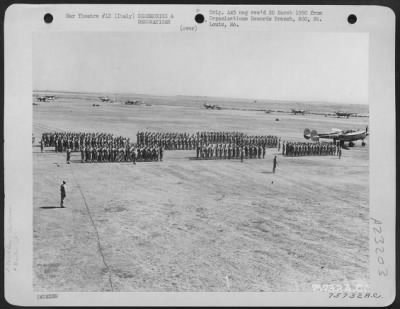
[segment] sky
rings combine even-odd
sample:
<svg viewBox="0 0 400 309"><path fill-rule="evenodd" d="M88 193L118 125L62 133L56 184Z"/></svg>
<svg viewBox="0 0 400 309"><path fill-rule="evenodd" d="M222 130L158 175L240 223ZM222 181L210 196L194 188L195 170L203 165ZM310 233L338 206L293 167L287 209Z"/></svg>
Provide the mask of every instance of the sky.
<svg viewBox="0 0 400 309"><path fill-rule="evenodd" d="M187 33L173 32L169 33L129 32L47 32L35 33L33 37L33 90L147 94L152 95L184 95L274 100L329 102L348 104L368 104L368 33L268 32L261 31L245 32L217 32Z"/></svg>

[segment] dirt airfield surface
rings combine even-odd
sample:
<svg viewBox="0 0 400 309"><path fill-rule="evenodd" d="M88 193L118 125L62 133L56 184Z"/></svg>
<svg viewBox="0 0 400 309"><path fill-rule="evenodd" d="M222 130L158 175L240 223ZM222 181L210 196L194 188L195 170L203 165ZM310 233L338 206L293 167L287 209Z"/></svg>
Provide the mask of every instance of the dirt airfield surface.
<svg viewBox="0 0 400 309"><path fill-rule="evenodd" d="M66 153L55 153L51 147L41 154L38 142L43 132L62 131L105 132L129 137L135 142L137 131L185 132L208 131L239 131L254 135L278 135L284 140L303 140L304 128L316 129L321 132L333 129L364 129L368 124L368 118L342 119L312 115L268 114L258 111L220 110L206 110L199 104L185 104L184 98L177 104L159 104L130 106L119 103L103 103L94 97L75 96L33 106L33 132L37 140L33 145L33 170L34 192L33 201L34 291L211 291L215 292L234 291L311 291L314 284L368 285L369 256L368 237L369 203L369 144L362 148L359 140L351 150L343 150L342 158L330 156L312 157L284 157L275 149L268 149L265 159L237 160L195 160L195 151L165 151L164 162L112 163L80 163L80 153L73 153L71 165L66 164ZM63 179L67 182L66 209L59 208L59 188ZM272 175L272 158L278 154L277 172Z"/></svg>

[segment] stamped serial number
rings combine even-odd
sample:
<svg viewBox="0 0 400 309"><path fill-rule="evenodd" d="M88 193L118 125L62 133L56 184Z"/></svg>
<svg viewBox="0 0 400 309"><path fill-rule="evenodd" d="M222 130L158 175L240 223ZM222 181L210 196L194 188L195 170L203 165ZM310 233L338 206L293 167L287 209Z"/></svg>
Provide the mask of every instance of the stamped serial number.
<svg viewBox="0 0 400 309"><path fill-rule="evenodd" d="M374 258L375 258L378 264L377 272L379 276L388 276L388 270L385 264L385 259L384 255L385 249L384 243L385 245L385 240L383 230L383 226L382 222L378 220L371 217L372 224L373 240L373 248L375 256Z"/></svg>
<svg viewBox="0 0 400 309"><path fill-rule="evenodd" d="M37 299L53 299L58 298L58 294L39 294L41 295L37 295Z"/></svg>
<svg viewBox="0 0 400 309"><path fill-rule="evenodd" d="M379 299L377 298L382 298L382 295L378 293L371 293L368 292L364 293L329 293L329 298L348 298L352 299L356 298L361 299L370 298Z"/></svg>

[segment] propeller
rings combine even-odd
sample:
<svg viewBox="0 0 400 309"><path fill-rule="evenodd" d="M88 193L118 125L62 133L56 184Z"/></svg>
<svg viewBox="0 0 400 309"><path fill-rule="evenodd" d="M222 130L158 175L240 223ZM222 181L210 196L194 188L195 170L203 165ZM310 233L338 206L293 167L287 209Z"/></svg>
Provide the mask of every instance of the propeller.
<svg viewBox="0 0 400 309"><path fill-rule="evenodd" d="M311 137L314 137L318 135L317 131L315 129L311 131Z"/></svg>
<svg viewBox="0 0 400 309"><path fill-rule="evenodd" d="M305 128L304 133L304 137L305 139L309 139L311 135L310 136L311 132L309 128Z"/></svg>

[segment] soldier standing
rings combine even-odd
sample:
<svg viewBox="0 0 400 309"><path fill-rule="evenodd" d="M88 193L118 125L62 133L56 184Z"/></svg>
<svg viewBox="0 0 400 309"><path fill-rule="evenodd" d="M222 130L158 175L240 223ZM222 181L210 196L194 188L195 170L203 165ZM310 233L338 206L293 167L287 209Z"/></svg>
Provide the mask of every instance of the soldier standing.
<svg viewBox="0 0 400 309"><path fill-rule="evenodd" d="M160 146L159 152L160 156L160 161L163 161L163 155L164 151L163 146Z"/></svg>
<svg viewBox="0 0 400 309"><path fill-rule="evenodd" d="M84 161L85 147L81 147L80 151L81 153L81 163L85 162Z"/></svg>
<svg viewBox="0 0 400 309"><path fill-rule="evenodd" d="M134 148L132 152L132 160L134 165L136 165L137 155L138 155L137 148Z"/></svg>
<svg viewBox="0 0 400 309"><path fill-rule="evenodd" d="M92 146L90 146L89 151L89 160L92 164L93 160L93 155L94 151Z"/></svg>
<svg viewBox="0 0 400 309"><path fill-rule="evenodd" d="M277 157L275 154L273 161L273 172L274 174L277 166Z"/></svg>
<svg viewBox="0 0 400 309"><path fill-rule="evenodd" d="M61 196L60 205L61 208L64 208L64 200L66 196L66 183L64 180L60 187L60 192Z"/></svg>
<svg viewBox="0 0 400 309"><path fill-rule="evenodd" d="M41 152L45 151L44 150L44 143L43 138L40 142Z"/></svg>
<svg viewBox="0 0 400 309"><path fill-rule="evenodd" d="M68 147L67 152L67 164L70 164L71 151L72 151L70 147Z"/></svg>

